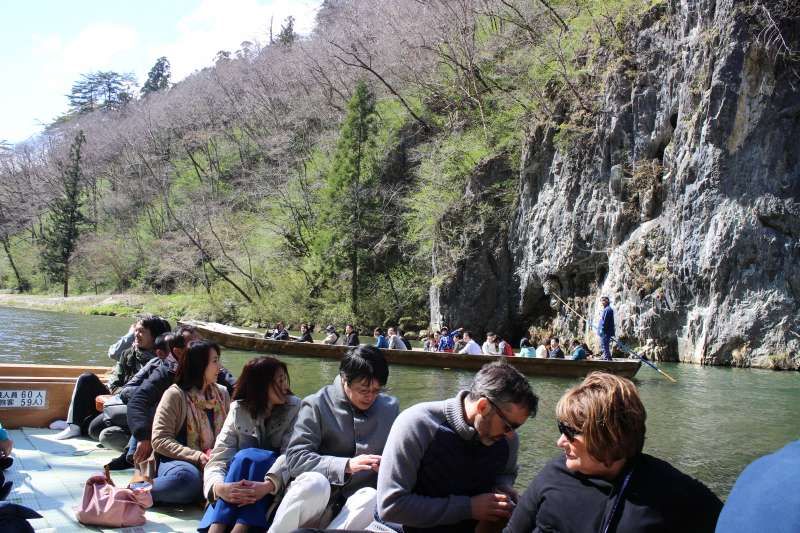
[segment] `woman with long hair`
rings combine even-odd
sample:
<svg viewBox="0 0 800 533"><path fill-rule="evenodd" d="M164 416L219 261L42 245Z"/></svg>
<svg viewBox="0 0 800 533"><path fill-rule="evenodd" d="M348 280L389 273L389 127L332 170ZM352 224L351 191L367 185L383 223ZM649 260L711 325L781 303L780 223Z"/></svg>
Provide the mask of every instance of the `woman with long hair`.
<svg viewBox="0 0 800 533"><path fill-rule="evenodd" d="M152 494L155 503L189 503L202 499L202 470L208 462L217 436L220 432L229 410L230 397L226 387L217 384L217 378L220 368L220 347L215 343L204 341L191 342L183 360L179 362L174 384L165 391L155 413L152 432L152 447L158 461L157 475L153 481Z"/></svg>
<svg viewBox="0 0 800 533"><path fill-rule="evenodd" d="M204 493L211 504L200 523L199 530L221 533L231 530L236 533L246 531L250 528L266 530L268 510L289 482L289 474L284 455L300 406L300 399L291 393L287 366L281 361L269 355L251 359L244 367L235 387L231 407L204 472Z"/></svg>

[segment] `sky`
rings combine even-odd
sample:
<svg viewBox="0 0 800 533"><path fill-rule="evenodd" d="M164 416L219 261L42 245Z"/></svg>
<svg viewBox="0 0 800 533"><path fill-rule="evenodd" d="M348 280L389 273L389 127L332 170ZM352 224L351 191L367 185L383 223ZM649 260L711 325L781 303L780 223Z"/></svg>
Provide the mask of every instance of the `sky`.
<svg viewBox="0 0 800 533"><path fill-rule="evenodd" d="M310 33L321 0L138 0L134 2L110 2L106 0L30 0L24 1L2 0L3 28L0 32L0 67L3 73L0 88L0 142L18 143L41 131L42 126L67 111L68 103L66 96L81 74L102 70L135 73L139 87L146 79L147 73L159 57L166 56L171 63L173 83L212 63L219 50L235 51L243 41L268 42L270 17L273 19L273 31L275 35L288 15L295 17L295 32Z"/></svg>

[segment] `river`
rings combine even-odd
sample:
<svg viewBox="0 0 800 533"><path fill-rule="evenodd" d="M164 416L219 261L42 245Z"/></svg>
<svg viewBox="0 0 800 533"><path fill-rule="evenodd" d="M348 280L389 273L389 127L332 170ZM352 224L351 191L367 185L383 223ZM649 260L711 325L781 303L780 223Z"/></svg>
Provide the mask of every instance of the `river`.
<svg viewBox="0 0 800 533"><path fill-rule="evenodd" d="M703 481L722 498L726 497L739 473L753 459L771 452L800 437L800 373L698 366L673 363L661 366L679 382L673 385L644 365L635 378L648 413L645 451L670 462L683 471ZM126 318L77 315L39 311L0 308L0 363L110 364L106 348L128 330L131 320ZM524 488L548 459L558 454L554 408L563 391L577 381L572 379L531 377L531 382L540 400L540 413L521 428L520 471L517 488ZM441 399L468 385L472 374L467 371L418 368L397 366L391 368L389 386L391 393L399 398L402 408L418 402ZM338 363L331 361L286 357L294 393L302 397L330 382L336 374ZM254 353L223 350L223 364L236 374Z"/></svg>

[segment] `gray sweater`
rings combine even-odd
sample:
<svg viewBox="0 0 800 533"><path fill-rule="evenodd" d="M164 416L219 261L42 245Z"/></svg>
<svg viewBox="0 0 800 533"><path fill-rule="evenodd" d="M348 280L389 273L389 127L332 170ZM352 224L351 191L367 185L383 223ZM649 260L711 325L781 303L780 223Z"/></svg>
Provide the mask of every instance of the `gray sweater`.
<svg viewBox="0 0 800 533"><path fill-rule="evenodd" d="M419 481L427 484L430 477L454 480L486 475L493 487L513 486L517 473L517 457L519 442L517 435L491 447L480 445L476 430L465 419L463 404L467 391L461 391L457 396L444 401L421 403L408 408L397 418L387 441L378 476L377 495L378 512L382 521L402 524L407 527L431 528L471 520L471 492L475 488L459 487L446 497L435 497L414 493ZM477 467L483 458L504 457L506 452L508 459L493 472L469 472L470 467ZM466 466L467 471L446 471L445 463L456 465L460 463ZM434 464L428 472L421 471L422 465L433 460ZM448 461L436 461L446 456ZM432 445L441 447L435 451ZM498 455L498 447L503 448Z"/></svg>
<svg viewBox="0 0 800 533"><path fill-rule="evenodd" d="M302 402L293 433L286 452L290 475L293 479L305 472L320 472L335 486L341 487L344 496L348 497L364 486L376 486L377 476L374 472L360 472L352 475L344 474L348 459L363 454L382 454L391 427L400 409L396 398L380 393L372 405L366 412L359 411L351 404L344 393L341 377L337 376L332 384L305 398Z"/></svg>

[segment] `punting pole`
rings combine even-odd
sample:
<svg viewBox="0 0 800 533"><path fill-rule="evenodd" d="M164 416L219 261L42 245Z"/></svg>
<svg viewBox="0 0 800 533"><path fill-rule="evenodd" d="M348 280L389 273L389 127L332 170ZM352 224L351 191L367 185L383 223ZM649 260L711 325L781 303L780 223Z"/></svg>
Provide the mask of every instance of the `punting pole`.
<svg viewBox="0 0 800 533"><path fill-rule="evenodd" d="M621 341L616 337L614 336L610 338L625 352L635 357L661 374L667 379L673 383L677 383L677 380L659 368L654 364L645 356L641 355L629 348ZM553 296L571 311L586 322L592 330L598 331L592 322L582 315L565 301L559 297L556 293L551 291L549 295Z"/></svg>

